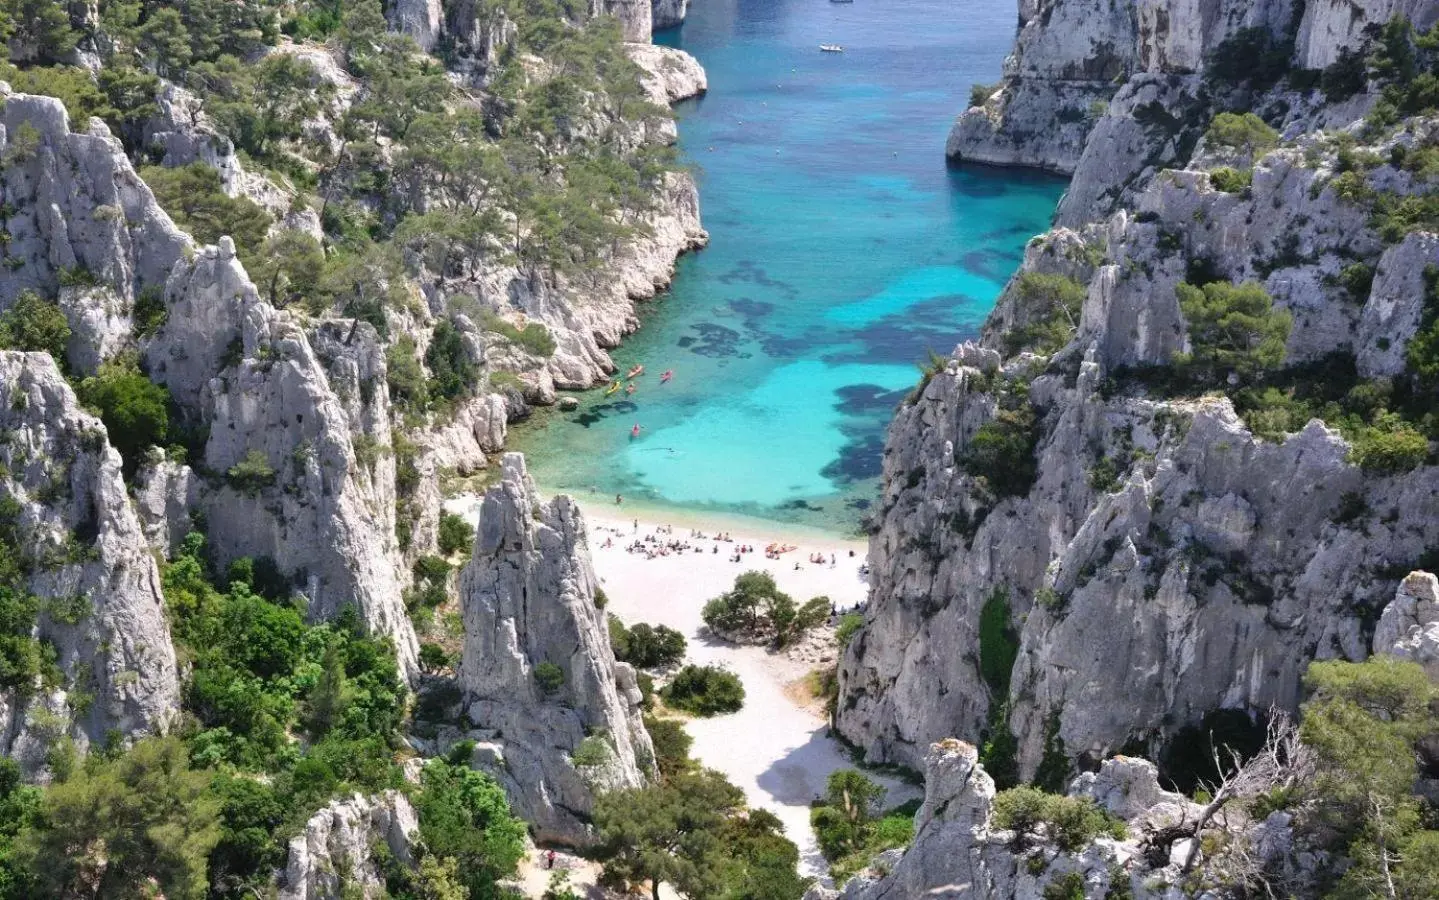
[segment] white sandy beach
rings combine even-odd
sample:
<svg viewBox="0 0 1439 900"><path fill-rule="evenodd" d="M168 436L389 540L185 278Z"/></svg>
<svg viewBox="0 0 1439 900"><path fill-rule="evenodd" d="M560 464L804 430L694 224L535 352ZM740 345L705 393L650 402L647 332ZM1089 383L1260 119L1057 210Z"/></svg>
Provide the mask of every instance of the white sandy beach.
<svg viewBox="0 0 1439 900"><path fill-rule="evenodd" d="M735 714L686 722L694 741L693 755L705 765L719 770L745 791L751 805L776 813L801 851L801 872L817 875L825 870L808 822L810 802L822 793L830 772L854 765L840 745L828 737L823 715L796 702L784 688L806 674L810 666L758 647L741 647L700 636L703 603L730 588L737 574L751 570L770 571L780 588L800 602L825 595L843 610L866 601L868 588L859 571L866 553L865 543L812 535L801 537L779 528L767 535L754 528L730 532L733 542L713 541L714 531L691 521L656 536L661 540L688 542L704 550L651 558L625 550L635 539L656 533L662 521L619 517L617 508L582 504L589 530L589 543L596 573L609 599L608 610L626 623L663 624L681 631L689 642L687 662L724 666L739 675L746 690L745 708ZM920 789L896 779L873 776L890 790L885 802L890 806L920 795ZM767 559L762 550L773 541L800 545L777 560ZM474 521L474 497L461 497L446 506ZM735 545L752 544L756 550L737 563L731 561ZM835 566L807 563L810 554L835 557ZM690 537L691 527L711 536L702 540Z"/></svg>

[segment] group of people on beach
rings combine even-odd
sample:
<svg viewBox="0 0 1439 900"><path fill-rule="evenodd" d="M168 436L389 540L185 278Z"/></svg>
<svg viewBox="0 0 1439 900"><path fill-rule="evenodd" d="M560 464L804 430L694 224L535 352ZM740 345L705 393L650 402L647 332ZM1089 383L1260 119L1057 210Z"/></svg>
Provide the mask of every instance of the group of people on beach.
<svg viewBox="0 0 1439 900"><path fill-rule="evenodd" d="M674 538L673 526L656 526L654 533L639 536L639 522L635 519L632 525L633 540L623 546L627 553L641 555L648 559L687 554L702 554L706 552L698 541L714 541L709 552L713 555L719 555L721 543L736 544L734 539L729 532L718 532L711 536L697 529L691 529L687 539ZM759 550L753 545L737 543L729 552L728 560L733 563L740 563ZM777 561L783 554L798 549L793 545L773 543L764 548L765 557ZM837 567L837 555L831 552L826 560L825 553L816 551L808 556L808 563L815 565L827 565L832 568ZM603 550L616 547L615 535L622 535L621 529L600 525L598 530L610 532L599 545ZM800 571L804 566L797 560L793 567ZM851 558L856 554L851 549L848 553Z"/></svg>

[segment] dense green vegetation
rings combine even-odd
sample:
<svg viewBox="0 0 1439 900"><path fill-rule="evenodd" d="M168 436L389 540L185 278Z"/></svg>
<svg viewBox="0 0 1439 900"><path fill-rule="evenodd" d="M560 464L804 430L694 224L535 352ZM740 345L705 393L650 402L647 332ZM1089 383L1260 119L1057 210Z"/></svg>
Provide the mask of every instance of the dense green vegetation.
<svg viewBox="0 0 1439 900"><path fill-rule="evenodd" d="M307 625L289 594L288 579L267 560L238 560L227 569L228 588L216 588L201 538L196 532L162 574L171 627L186 674L182 716L170 738L142 741L126 752L118 743L77 763L61 741L50 761L57 782L44 792L0 782L0 897L71 896L79 885L104 885L96 897L145 897L153 880L168 897L241 897L264 891L274 868L284 862L286 841L314 811L336 795L394 787L411 791L420 817L422 866L413 874L398 866L389 874L391 897L425 900L446 877L467 888L470 898L495 897L495 880L512 872L522 850L523 825L512 817L499 786L486 776L437 761L426 767L420 787L407 786L395 758L408 697L389 643L364 636L352 609L326 625ZM11 596L0 587L0 608Z"/></svg>
<svg viewBox="0 0 1439 900"><path fill-rule="evenodd" d="M1104 811L1089 797L1073 797L1050 793L1026 784L998 792L994 801L994 823L996 827L1014 832L1014 839L1017 849L1041 834L1068 851L1076 851L1099 835L1108 835L1119 839L1125 836L1125 824Z"/></svg>
<svg viewBox="0 0 1439 900"><path fill-rule="evenodd" d="M779 590L771 574L763 571L750 571L737 576L733 589L705 603L701 616L707 627L719 634L755 636L771 641L775 646L783 647L802 637L804 633L826 621L831 612L831 601L825 597L813 598L798 606L789 595Z"/></svg>
<svg viewBox="0 0 1439 900"><path fill-rule="evenodd" d="M718 667L687 665L679 670L660 692L667 705L696 715L705 717L734 712L742 708L745 695L744 689L738 677L732 673Z"/></svg>
<svg viewBox="0 0 1439 900"><path fill-rule="evenodd" d="M1020 309L1024 310L1028 322L1008 329L1003 335L1005 356L1013 356L1024 349L1046 356L1064 347L1075 333L1086 294L1086 286L1065 275L1022 272L1013 283Z"/></svg>
<svg viewBox="0 0 1439 900"><path fill-rule="evenodd" d="M611 645L617 660L629 663L639 669L649 669L660 668L677 664L683 660L687 643L681 633L664 625L652 626L646 623L640 623L628 628L615 616L611 615L607 618Z"/></svg>
<svg viewBox="0 0 1439 900"><path fill-rule="evenodd" d="M141 372L134 357L127 354L101 365L96 373L80 382L76 389L79 399L104 421L110 443L122 454L127 474L133 473L143 460L145 452L152 446L165 446L169 435L169 391L152 382Z"/></svg>
<svg viewBox="0 0 1439 900"><path fill-rule="evenodd" d="M0 349L49 353L61 367L65 366L65 349L72 332L64 313L56 303L46 300L33 292L25 291L19 296L9 309L0 314Z"/></svg>
<svg viewBox="0 0 1439 900"><path fill-rule="evenodd" d="M1392 896L1412 900L1431 896L1439 878L1439 858L1432 853L1439 836L1415 791L1422 745L1439 732L1439 690L1416 663L1377 656L1361 664L1333 661L1312 663L1304 681L1311 694L1302 711L1302 738L1317 754L1317 773L1300 798L1286 793L1269 799L1282 807L1298 801L1309 804L1309 830L1325 845L1340 851L1354 863L1340 876L1329 897L1338 898L1386 896L1388 882L1395 884Z"/></svg>
<svg viewBox="0 0 1439 900"><path fill-rule="evenodd" d="M1038 418L1028 399L1028 384L1022 381L1009 381L997 388L999 406L993 419L981 426L965 447L955 449L956 462L969 474L976 477L996 501L1003 498L1028 494L1038 476L1036 449L1039 437Z"/></svg>
<svg viewBox="0 0 1439 900"><path fill-rule="evenodd" d="M914 814L918 807L918 800L887 811L882 810L886 790L855 769L839 769L828 776L825 796L812 805L810 820L822 853L831 864L831 874L840 886L856 872L868 865L873 857L886 850L907 845L914 839Z"/></svg>
<svg viewBox="0 0 1439 900"><path fill-rule="evenodd" d="M602 883L617 888L643 889L648 881L651 897L659 898L660 884L667 884L689 896L734 900L800 900L810 882L797 874L798 852L777 818L766 811L745 809L743 793L713 770L702 770L688 755L690 739L677 722L647 718L646 725L654 739L662 779L646 787L608 793L597 800L593 818L601 840L596 855L604 864Z"/></svg>

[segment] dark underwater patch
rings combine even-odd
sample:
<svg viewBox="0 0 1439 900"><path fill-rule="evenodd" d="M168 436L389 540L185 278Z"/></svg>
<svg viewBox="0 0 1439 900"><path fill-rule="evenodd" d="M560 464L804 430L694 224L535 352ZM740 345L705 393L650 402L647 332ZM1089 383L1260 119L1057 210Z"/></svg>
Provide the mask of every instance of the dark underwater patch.
<svg viewBox="0 0 1439 900"><path fill-rule="evenodd" d="M853 436L840 450L838 457L821 468L821 475L841 484L851 484L880 476L882 470L883 438L868 428L866 434Z"/></svg>
<svg viewBox="0 0 1439 900"><path fill-rule="evenodd" d="M844 386L835 391L839 399L834 407L844 415L857 416L872 414L889 414L907 394L908 390L889 391L878 385L865 383Z"/></svg>
<svg viewBox="0 0 1439 900"><path fill-rule="evenodd" d="M741 340L741 334L734 329L715 323L696 323L690 327L698 334L691 344L685 344L683 337L679 343L697 355L712 358L738 357Z"/></svg>
<svg viewBox="0 0 1439 900"><path fill-rule="evenodd" d="M743 283L753 284L779 292L787 298L792 299L798 296L798 290L787 282L771 278L762 267L751 260L741 260L727 272L715 277L718 282L729 285Z"/></svg>

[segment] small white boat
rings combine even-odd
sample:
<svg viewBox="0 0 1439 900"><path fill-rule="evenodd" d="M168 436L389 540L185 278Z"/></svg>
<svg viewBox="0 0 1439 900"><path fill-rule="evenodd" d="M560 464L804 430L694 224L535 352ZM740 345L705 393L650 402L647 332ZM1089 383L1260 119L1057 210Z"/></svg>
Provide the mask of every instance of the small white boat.
<svg viewBox="0 0 1439 900"><path fill-rule="evenodd" d="M821 51L831 53L840 53L844 51L844 49L841 45L833 44L821 44L820 47Z"/></svg>

